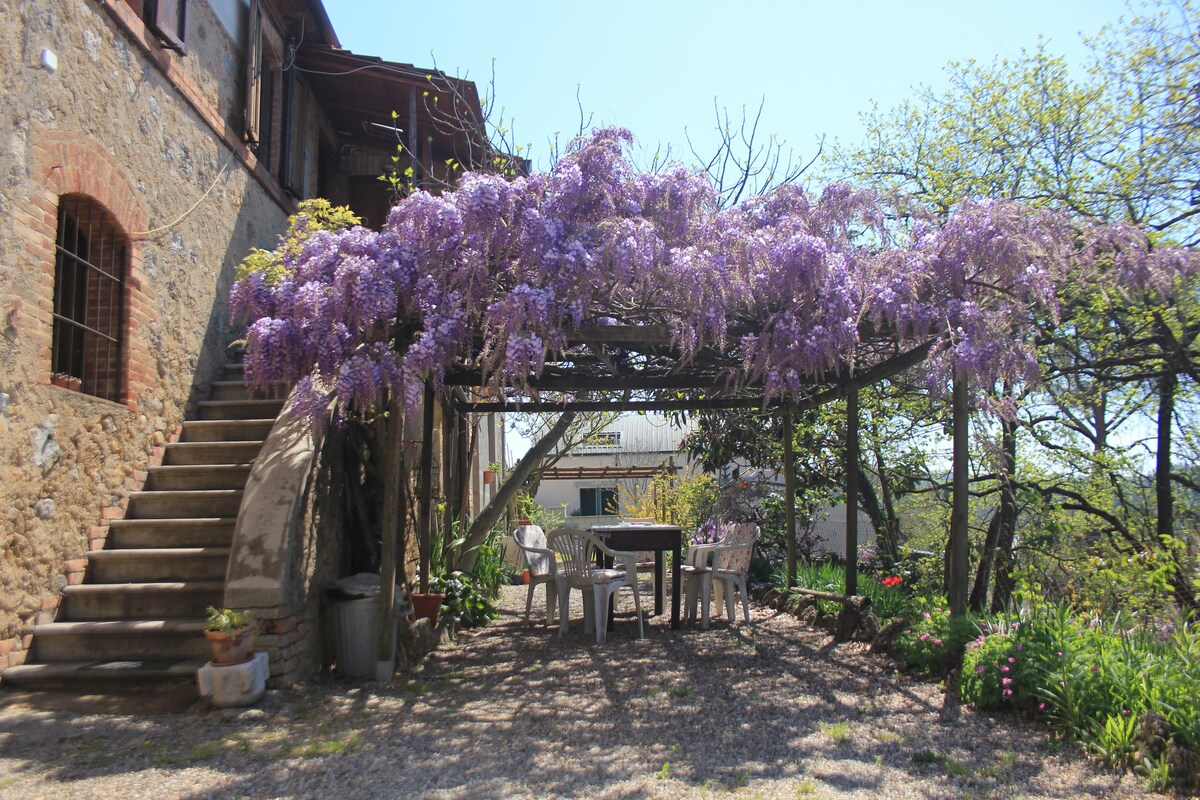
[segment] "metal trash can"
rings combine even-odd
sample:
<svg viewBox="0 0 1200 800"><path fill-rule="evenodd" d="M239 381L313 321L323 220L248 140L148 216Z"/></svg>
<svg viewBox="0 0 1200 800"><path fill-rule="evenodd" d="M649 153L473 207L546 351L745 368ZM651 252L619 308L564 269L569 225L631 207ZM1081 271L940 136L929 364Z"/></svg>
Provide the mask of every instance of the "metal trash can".
<svg viewBox="0 0 1200 800"><path fill-rule="evenodd" d="M335 663L337 675L352 677L374 677L379 659L380 595L380 579L378 574L361 573L335 581L325 592L332 601ZM397 586L396 611L395 619L398 626L399 615L406 606L402 588Z"/></svg>

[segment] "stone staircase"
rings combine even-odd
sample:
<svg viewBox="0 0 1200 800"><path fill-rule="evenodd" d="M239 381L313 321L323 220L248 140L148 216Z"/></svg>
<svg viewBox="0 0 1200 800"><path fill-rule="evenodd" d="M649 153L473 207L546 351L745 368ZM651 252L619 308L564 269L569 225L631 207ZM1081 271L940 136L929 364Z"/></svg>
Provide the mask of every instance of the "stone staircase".
<svg viewBox="0 0 1200 800"><path fill-rule="evenodd" d="M166 444L161 466L149 467L143 489L129 495L125 518L111 520L105 549L88 552L85 582L64 588L56 619L33 625L32 651L25 664L7 669L2 676L4 684L30 689L63 689L91 693L191 682L209 657L209 646L203 634L207 606L222 606L231 543L244 488L255 458L282 407L283 400L249 398L243 385L241 363L225 364L223 378L211 384L211 399L197 403L197 419L184 421L178 441Z"/></svg>

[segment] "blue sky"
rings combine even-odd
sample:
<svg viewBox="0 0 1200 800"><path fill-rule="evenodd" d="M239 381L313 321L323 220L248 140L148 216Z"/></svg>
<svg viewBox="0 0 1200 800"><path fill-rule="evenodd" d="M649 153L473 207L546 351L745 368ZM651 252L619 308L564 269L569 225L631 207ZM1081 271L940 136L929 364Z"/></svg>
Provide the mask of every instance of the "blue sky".
<svg viewBox="0 0 1200 800"><path fill-rule="evenodd" d="M517 143L531 144L535 165L546 166L547 140L557 132L569 137L578 127L577 90L584 109L599 122L627 126L649 152L664 142L687 164L694 160L686 148L685 129L706 153L715 145L713 99L737 114L744 103L753 110L765 98L762 130L782 137L803 161L815 154L821 135L849 142L858 139L858 115L876 101L885 109L908 97L916 83L942 84L946 61L1014 56L1045 38L1050 49L1077 63L1084 57L1079 33L1091 34L1128 12L1121 0L868 0L692 2L656 1L531 2L330 0L324 2L344 48L422 67L433 66L486 85L495 59L497 100L513 118Z"/></svg>

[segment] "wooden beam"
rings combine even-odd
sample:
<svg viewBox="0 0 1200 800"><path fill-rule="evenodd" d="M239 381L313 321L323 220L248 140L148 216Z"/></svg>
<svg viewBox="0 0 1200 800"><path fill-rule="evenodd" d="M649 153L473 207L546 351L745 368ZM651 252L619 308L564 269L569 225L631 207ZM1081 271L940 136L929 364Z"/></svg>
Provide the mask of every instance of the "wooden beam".
<svg viewBox="0 0 1200 800"><path fill-rule="evenodd" d="M795 497L795 469L793 449L793 412L791 407L786 407L783 416L783 463L785 482L785 525L787 564L787 585L789 589L795 587L797 571Z"/></svg>
<svg viewBox="0 0 1200 800"><path fill-rule="evenodd" d="M845 449L845 483L846 503L845 594L850 595L857 595L858 524L859 488L859 425L858 388L852 388L847 393L847 427Z"/></svg>
<svg viewBox="0 0 1200 800"><path fill-rule="evenodd" d="M856 601L856 597L849 595L841 595L836 593L809 589L807 588L795 587L790 589L791 593L813 597L817 599L831 601L840 603L844 605L848 605ZM859 600L866 600L869 605L869 598L862 598Z"/></svg>
<svg viewBox="0 0 1200 800"><path fill-rule="evenodd" d="M703 390L717 390L739 388L761 391L761 387L755 384L734 387L727 379L708 374L658 375L641 376L636 374L619 376L570 374L572 375L546 375L528 380L530 388L545 391L573 392L578 391L644 391L698 389ZM445 380L447 386L479 387L485 385L482 374L476 370L447 373Z"/></svg>
<svg viewBox="0 0 1200 800"><path fill-rule="evenodd" d="M543 480L620 479L647 478L662 474L670 474L679 470L679 466L671 465L661 465L659 466L627 467L555 467L547 469L543 474Z"/></svg>
<svg viewBox="0 0 1200 800"><path fill-rule="evenodd" d="M684 400L600 400L559 402L542 400L461 402L455 405L460 410L474 413L491 412L531 412L548 413L568 411L584 412L613 411L729 410L762 408L763 403L761 397L727 398ZM778 405L772 401L771 406Z"/></svg>

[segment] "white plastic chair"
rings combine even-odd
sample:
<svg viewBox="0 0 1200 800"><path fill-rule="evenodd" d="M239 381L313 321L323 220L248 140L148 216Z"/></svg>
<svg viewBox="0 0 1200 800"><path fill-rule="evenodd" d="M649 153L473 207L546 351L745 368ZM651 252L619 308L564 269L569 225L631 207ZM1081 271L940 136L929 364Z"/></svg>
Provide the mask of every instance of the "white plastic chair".
<svg viewBox="0 0 1200 800"><path fill-rule="evenodd" d="M536 586L545 585L547 624L553 624L556 609L557 593L557 566L553 551L548 548L546 536L539 525L521 525L514 531L513 538L523 555L530 574L525 615L526 624L530 622L532 603Z"/></svg>
<svg viewBox="0 0 1200 800"><path fill-rule="evenodd" d="M607 630L607 612L609 600L621 586L629 586L633 591L640 638L645 638L637 582L636 553L610 550L595 537L581 530L568 528L558 528L548 535L548 547L559 556L557 582L560 623L560 638L568 629L569 592L574 588L579 589L583 597L585 620L585 632L594 627L598 644L605 642ZM612 557L622 568L601 568L595 564L595 555L597 551Z"/></svg>
<svg viewBox="0 0 1200 800"><path fill-rule="evenodd" d="M749 623L748 593L746 583L754 545L760 533L758 526L752 523L739 523L726 536L716 543L693 545L689 548L683 573L687 590L686 617L689 621L695 619L695 603L698 598L702 604L701 625L707 629L709 622L709 608L714 580L720 581L723 589L727 618L731 623L735 621L735 609L734 588L738 590L742 601L744 622ZM711 567L707 562L711 555L712 559Z"/></svg>

